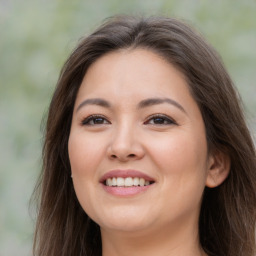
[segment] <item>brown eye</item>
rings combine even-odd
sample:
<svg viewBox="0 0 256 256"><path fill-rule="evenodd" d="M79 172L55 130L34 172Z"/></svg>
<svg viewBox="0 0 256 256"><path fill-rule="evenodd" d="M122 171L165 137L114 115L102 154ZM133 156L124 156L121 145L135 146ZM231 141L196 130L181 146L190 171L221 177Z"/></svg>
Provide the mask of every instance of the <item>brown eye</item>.
<svg viewBox="0 0 256 256"><path fill-rule="evenodd" d="M156 116L151 116L145 123L145 124L158 125L169 125L176 124L176 122L172 119L164 115L154 115Z"/></svg>
<svg viewBox="0 0 256 256"><path fill-rule="evenodd" d="M82 121L82 125L95 125L108 124L110 123L106 118L102 116L97 116L93 115L91 116L90 116L86 118Z"/></svg>

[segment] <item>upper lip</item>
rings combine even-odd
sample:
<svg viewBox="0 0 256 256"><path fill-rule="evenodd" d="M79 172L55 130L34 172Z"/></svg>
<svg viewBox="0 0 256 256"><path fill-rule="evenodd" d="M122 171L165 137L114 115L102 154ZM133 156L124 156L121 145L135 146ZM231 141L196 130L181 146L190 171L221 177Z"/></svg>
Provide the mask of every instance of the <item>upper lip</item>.
<svg viewBox="0 0 256 256"><path fill-rule="evenodd" d="M133 178L137 177L139 178L143 178L147 181L149 181L154 182L155 180L153 178L146 174L140 171L136 170L128 169L125 170L119 169L115 170L112 170L106 173L100 178L100 182L103 183L109 178L119 177L126 178L130 177Z"/></svg>

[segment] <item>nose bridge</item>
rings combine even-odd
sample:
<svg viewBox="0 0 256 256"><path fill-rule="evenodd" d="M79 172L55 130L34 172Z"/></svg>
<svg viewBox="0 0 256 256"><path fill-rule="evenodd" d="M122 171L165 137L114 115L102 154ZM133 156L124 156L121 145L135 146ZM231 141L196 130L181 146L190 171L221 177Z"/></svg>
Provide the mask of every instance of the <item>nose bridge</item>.
<svg viewBox="0 0 256 256"><path fill-rule="evenodd" d="M137 132L137 128L135 124L130 120L124 118L123 120L118 123L113 131L109 149L109 156L112 158L118 158L121 160L125 160L133 158L137 159L143 156L143 151Z"/></svg>
<svg viewBox="0 0 256 256"><path fill-rule="evenodd" d="M112 144L114 148L126 150L131 150L132 146L134 143L134 137L133 133L134 133L136 129L135 128L129 120L122 120L119 125L117 125L115 130L113 136Z"/></svg>

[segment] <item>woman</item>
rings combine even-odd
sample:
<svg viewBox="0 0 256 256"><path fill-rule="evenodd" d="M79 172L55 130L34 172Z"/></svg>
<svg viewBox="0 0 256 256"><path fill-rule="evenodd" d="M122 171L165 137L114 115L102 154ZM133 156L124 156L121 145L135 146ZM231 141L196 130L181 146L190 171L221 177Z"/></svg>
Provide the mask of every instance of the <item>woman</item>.
<svg viewBox="0 0 256 256"><path fill-rule="evenodd" d="M255 149L240 106L238 97L231 80L214 49L199 35L187 25L175 19L159 17L142 18L122 16L112 18L92 34L81 41L63 67L49 110L43 153L43 169L38 188L41 196L34 245L34 255L104 255L159 255L255 256L256 187L255 166Z"/></svg>

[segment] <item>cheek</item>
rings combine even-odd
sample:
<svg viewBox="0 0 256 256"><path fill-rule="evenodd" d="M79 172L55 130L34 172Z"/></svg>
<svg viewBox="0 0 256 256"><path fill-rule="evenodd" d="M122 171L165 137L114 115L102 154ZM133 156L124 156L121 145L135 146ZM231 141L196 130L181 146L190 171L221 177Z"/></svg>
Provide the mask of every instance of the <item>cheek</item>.
<svg viewBox="0 0 256 256"><path fill-rule="evenodd" d="M72 172L73 174L78 175L85 176L91 173L94 173L96 167L100 160L102 156L103 150L102 139L92 136L75 133L71 133L70 136L68 146L68 150L70 161Z"/></svg>
<svg viewBox="0 0 256 256"><path fill-rule="evenodd" d="M162 159L161 161L164 165L168 164L170 167L170 169L175 168L175 166L193 164L197 165L206 160L206 148L204 140L199 140L193 137L181 135L176 135L169 138L166 138L159 143L159 141L154 141L154 151L155 151L154 155L157 155L156 159Z"/></svg>
<svg viewBox="0 0 256 256"><path fill-rule="evenodd" d="M163 173L167 183L171 186L176 188L177 190L187 188L191 190L200 184L200 188L204 187L206 176L207 156L207 152L206 141L203 136L197 136L193 134L184 132L176 133L175 132L175 136L167 136L162 140L155 140L153 144L154 146L151 151L151 155L158 167Z"/></svg>
<svg viewBox="0 0 256 256"><path fill-rule="evenodd" d="M89 136L85 136L83 133L79 133L75 131L70 134L68 146L68 150L70 162L72 173L74 187L77 198L85 212L90 216L94 215L95 192L94 194L95 187L98 183L97 174L96 170L98 169L99 163L101 158L102 146L97 139Z"/></svg>
<svg viewBox="0 0 256 256"><path fill-rule="evenodd" d="M161 189L163 195L161 204L166 204L167 200L169 203L169 211L179 211L186 213L190 213L199 209L201 200L205 185L206 179L206 147L203 140L197 140L193 137L175 134L177 136L164 141L160 144L156 143L154 151L154 159L159 170L162 170L162 174L163 180L160 181L164 184Z"/></svg>

